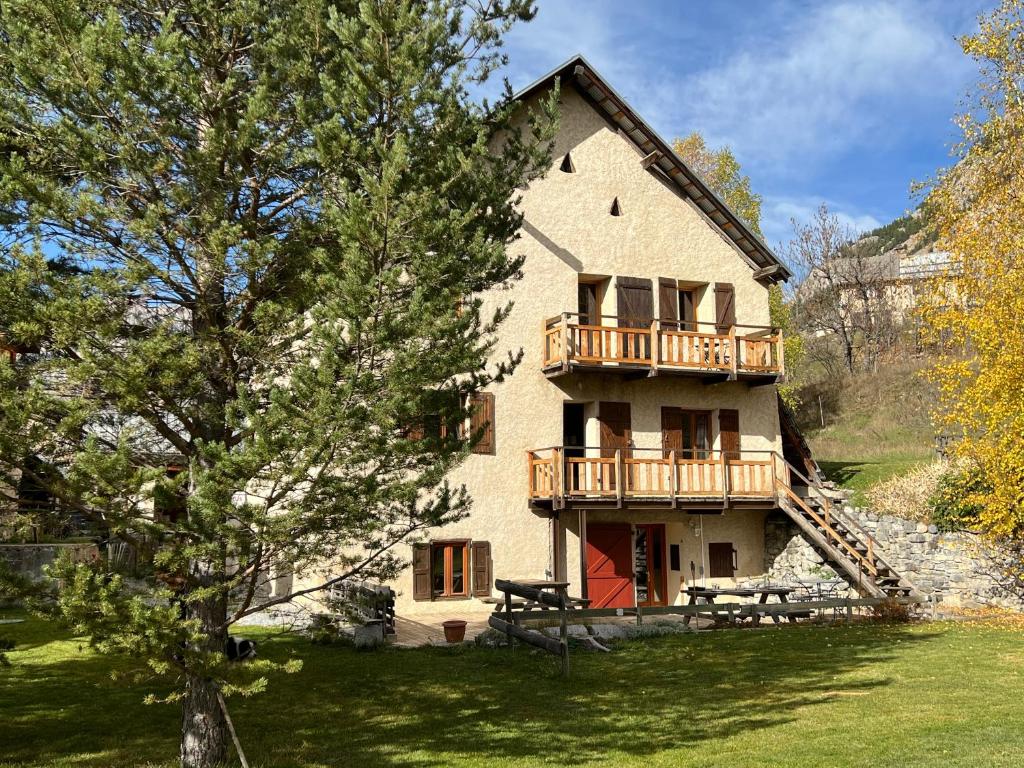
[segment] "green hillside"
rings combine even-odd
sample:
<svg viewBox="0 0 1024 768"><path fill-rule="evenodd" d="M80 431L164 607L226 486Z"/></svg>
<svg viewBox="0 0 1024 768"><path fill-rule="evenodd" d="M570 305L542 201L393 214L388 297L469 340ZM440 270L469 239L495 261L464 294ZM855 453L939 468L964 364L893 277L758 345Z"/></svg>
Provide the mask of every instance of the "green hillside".
<svg viewBox="0 0 1024 768"><path fill-rule="evenodd" d="M806 386L801 391L802 402L797 412L798 422L807 437L815 457L828 477L844 487L857 491L855 502L863 502L862 491L880 481L907 471L934 458L934 432L929 415L935 403L935 395L930 385L920 375L926 364L925 359L909 363L885 366L875 373L867 373L838 380L829 380Z"/></svg>

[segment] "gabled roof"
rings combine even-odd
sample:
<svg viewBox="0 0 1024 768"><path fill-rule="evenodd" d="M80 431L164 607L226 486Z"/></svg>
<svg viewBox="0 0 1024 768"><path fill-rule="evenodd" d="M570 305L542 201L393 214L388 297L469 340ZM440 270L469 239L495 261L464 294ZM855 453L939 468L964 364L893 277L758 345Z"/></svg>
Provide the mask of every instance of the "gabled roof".
<svg viewBox="0 0 1024 768"><path fill-rule="evenodd" d="M793 275L786 266L748 225L725 204L709 187L595 70L583 56L576 55L513 96L517 100L524 100L549 87L558 79L562 85L573 83L588 101L644 155L645 167L671 180L737 247L754 270L755 278L774 282L787 280Z"/></svg>

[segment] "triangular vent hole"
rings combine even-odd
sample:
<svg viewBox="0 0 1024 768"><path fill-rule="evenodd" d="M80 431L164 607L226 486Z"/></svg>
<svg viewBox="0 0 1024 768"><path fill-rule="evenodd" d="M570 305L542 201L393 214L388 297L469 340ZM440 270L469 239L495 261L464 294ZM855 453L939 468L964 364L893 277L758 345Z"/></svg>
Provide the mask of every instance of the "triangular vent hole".
<svg viewBox="0 0 1024 768"><path fill-rule="evenodd" d="M564 157L560 166L560 170L565 173L575 173L575 168L569 152Z"/></svg>
<svg viewBox="0 0 1024 768"><path fill-rule="evenodd" d="M622 214L620 204L617 196L613 201L610 211L611 216L621 216Z"/></svg>

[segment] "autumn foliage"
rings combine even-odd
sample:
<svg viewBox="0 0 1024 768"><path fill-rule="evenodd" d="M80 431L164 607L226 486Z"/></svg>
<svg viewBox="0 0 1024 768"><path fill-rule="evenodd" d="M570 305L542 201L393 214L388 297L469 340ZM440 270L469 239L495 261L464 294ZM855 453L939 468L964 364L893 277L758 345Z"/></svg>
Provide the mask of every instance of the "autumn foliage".
<svg viewBox="0 0 1024 768"><path fill-rule="evenodd" d="M951 275L937 283L921 311L933 341L945 351L931 372L940 392L939 426L956 436L958 456L970 462L975 474L964 502L977 508L976 525L1001 540L1024 541L1024 34L1024 1L1005 0L994 12L981 18L978 32L960 40L964 52L978 62L981 74L969 109L957 119L963 134L955 166L940 175L930 189L926 204L940 232L940 245L952 253Z"/></svg>

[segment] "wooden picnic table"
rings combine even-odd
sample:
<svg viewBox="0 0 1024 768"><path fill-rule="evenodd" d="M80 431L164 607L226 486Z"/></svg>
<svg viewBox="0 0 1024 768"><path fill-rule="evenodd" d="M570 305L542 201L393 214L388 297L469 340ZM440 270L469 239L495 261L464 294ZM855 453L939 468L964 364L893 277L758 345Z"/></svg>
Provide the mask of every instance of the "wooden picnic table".
<svg viewBox="0 0 1024 768"><path fill-rule="evenodd" d="M571 582L537 579L514 579L515 583L539 590L550 590L565 596L567 608L587 608L591 601L583 598L569 596L566 591ZM548 610L550 606L530 600L524 601L513 601L514 605L530 608L538 608L542 610ZM498 598L496 602L505 603L505 598Z"/></svg>
<svg viewBox="0 0 1024 768"><path fill-rule="evenodd" d="M689 595L688 605L696 605L698 598L704 598L707 604L715 604L715 598L723 596L738 597L759 597L758 604L767 604L769 596L776 596L779 603L789 603L788 598L795 590L789 587L775 586L764 586L762 587L738 588L720 588L686 587L680 590ZM760 624L761 615L755 611L752 615L752 622L755 627ZM773 623L779 624L779 618L777 614L772 614ZM795 617L787 614L787 620L791 622L795 621ZM687 616L684 623L689 624L691 617Z"/></svg>

